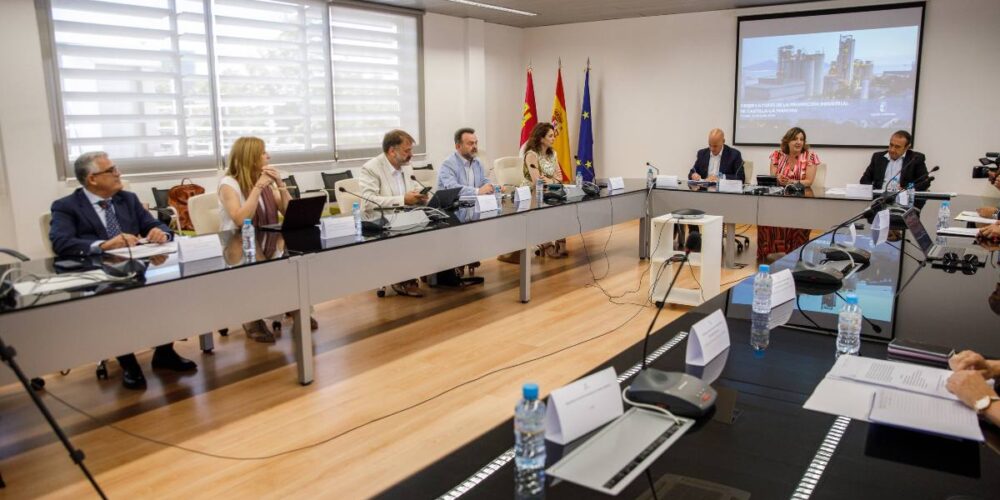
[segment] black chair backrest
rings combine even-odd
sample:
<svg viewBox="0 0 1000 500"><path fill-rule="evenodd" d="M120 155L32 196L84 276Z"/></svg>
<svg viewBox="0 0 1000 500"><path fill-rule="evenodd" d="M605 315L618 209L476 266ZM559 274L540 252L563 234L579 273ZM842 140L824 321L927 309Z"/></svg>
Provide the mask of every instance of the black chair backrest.
<svg viewBox="0 0 1000 500"><path fill-rule="evenodd" d="M325 188L329 194L329 199L332 203L336 201L336 196L335 185L337 181L354 178L351 170L344 170L346 171L332 173L322 172L321 174Z"/></svg>
<svg viewBox="0 0 1000 500"><path fill-rule="evenodd" d="M293 174L288 176L288 177L283 179L286 186L290 195L293 199L300 199L300 191L296 180Z"/></svg>
<svg viewBox="0 0 1000 500"><path fill-rule="evenodd" d="M169 189L164 190L152 187L152 191L156 209L164 209L169 206L168 199ZM157 210L157 217L160 222L169 225L171 221L171 218L169 212L162 210Z"/></svg>
<svg viewBox="0 0 1000 500"><path fill-rule="evenodd" d="M425 165L417 167L413 167L413 170L429 170L433 171L433 165L429 163Z"/></svg>

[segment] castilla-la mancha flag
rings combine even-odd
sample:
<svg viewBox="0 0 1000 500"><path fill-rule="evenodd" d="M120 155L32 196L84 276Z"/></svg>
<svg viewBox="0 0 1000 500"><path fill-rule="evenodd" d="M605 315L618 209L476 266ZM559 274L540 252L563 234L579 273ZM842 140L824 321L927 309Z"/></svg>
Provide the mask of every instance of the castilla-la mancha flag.
<svg viewBox="0 0 1000 500"><path fill-rule="evenodd" d="M557 81L551 122L555 130L555 141L553 148L556 154L560 168L562 172L562 180L569 181L573 179L573 174L574 164L570 152L570 136L567 117L565 100L561 75L561 64L557 74Z"/></svg>
<svg viewBox="0 0 1000 500"><path fill-rule="evenodd" d="M527 78L525 98L522 113L522 126L519 147L522 147L529 138L532 130L537 123L537 116L538 116L533 86L532 72L530 66L527 71Z"/></svg>

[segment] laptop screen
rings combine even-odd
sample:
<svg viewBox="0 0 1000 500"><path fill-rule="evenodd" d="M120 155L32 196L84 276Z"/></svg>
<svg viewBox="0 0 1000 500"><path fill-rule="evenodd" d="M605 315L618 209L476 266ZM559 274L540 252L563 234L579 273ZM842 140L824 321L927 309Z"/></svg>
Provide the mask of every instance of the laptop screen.
<svg viewBox="0 0 1000 500"><path fill-rule="evenodd" d="M930 251L933 244L929 235L919 218L919 212L915 210L911 209L904 214L904 221L907 227L914 237L916 241L925 254L926 255Z"/></svg>

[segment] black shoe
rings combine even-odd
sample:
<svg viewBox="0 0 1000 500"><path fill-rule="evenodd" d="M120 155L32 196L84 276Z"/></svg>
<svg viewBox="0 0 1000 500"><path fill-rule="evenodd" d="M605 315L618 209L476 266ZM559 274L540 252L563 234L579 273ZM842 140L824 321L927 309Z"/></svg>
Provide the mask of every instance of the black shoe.
<svg viewBox="0 0 1000 500"><path fill-rule="evenodd" d="M158 348L154 353L151 366L155 369L164 369L179 372L193 371L197 369L196 363L191 360L182 357L171 348Z"/></svg>
<svg viewBox="0 0 1000 500"><path fill-rule="evenodd" d="M123 366L122 369L122 384L125 389L134 390L145 390L147 386L147 383L141 368L137 365L129 367Z"/></svg>

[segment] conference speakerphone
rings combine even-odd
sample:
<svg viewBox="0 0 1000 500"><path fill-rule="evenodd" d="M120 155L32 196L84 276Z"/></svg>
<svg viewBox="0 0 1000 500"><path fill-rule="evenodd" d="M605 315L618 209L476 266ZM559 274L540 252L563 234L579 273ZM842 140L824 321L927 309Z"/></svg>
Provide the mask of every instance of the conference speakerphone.
<svg viewBox="0 0 1000 500"><path fill-rule="evenodd" d="M644 471L684 434L691 428L695 420L681 417L676 420L658 412L637 408L632 408L548 469L546 474L610 495L617 495Z"/></svg>

